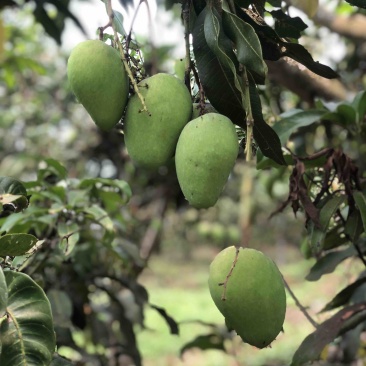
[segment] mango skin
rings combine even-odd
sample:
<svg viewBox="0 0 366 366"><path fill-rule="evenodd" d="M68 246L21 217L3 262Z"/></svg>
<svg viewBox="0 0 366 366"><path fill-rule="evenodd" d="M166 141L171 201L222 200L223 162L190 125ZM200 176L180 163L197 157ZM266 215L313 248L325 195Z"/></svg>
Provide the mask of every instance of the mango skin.
<svg viewBox="0 0 366 366"><path fill-rule="evenodd" d="M268 257L261 252L251 248L239 248L238 258L232 273L227 282L226 291L226 300L221 299L225 288L219 283L224 283L232 267L236 255L237 247L231 246L220 252L214 259L210 266L208 285L212 298L217 307L224 316L228 327L235 330L242 340L258 348L263 348L271 344L282 329L286 311L286 295L282 276L276 264Z"/></svg>
<svg viewBox="0 0 366 366"><path fill-rule="evenodd" d="M217 201L226 183L230 173L234 165L238 152L238 141L236 131L232 122L226 117L220 114L214 113L208 113L189 122L184 128L179 138L176 149L175 161L178 180L183 193L189 204L196 208L208 208L213 206Z"/></svg>
<svg viewBox="0 0 366 366"><path fill-rule="evenodd" d="M140 93L144 97L147 108L150 113L142 112L142 104L137 94L133 95L128 102L124 122L124 131L125 143L128 153L135 164L146 168L155 169L167 164L173 156L178 138L183 128L190 119L192 112L192 108L191 95L183 82L174 76L163 73L159 73L141 81L138 85Z"/></svg>
<svg viewBox="0 0 366 366"><path fill-rule="evenodd" d="M78 44L72 51L69 57L67 67L67 73L70 86L73 92L79 101L84 107L98 127L102 130L109 131L118 123L122 116L127 103L129 90L129 81L118 51L112 47L99 40L88 40Z"/></svg>

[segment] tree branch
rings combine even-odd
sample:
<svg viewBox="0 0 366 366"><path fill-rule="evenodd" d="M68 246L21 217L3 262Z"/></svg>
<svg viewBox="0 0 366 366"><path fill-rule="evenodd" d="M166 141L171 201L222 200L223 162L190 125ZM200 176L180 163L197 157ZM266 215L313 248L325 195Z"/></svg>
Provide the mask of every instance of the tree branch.
<svg viewBox="0 0 366 366"><path fill-rule="evenodd" d="M347 91L344 85L337 79L325 79L313 73L305 67L293 60L286 57L276 61L266 61L268 68L268 76L271 81L277 84L280 84L296 94L304 101L312 105L314 104L314 97L320 97L326 100L344 100L347 96Z"/></svg>

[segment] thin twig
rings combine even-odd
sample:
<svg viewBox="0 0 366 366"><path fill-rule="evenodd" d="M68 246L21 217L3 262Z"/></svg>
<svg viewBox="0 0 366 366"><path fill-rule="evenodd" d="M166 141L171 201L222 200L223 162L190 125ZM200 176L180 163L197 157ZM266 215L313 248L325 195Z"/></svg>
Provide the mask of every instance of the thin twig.
<svg viewBox="0 0 366 366"><path fill-rule="evenodd" d="M129 66L124 53L123 47L120 41L115 27L113 23L114 13L113 15L113 10L111 4L111 0L107 0L107 13L109 17L111 25L112 25L114 36L115 41L118 47L119 51L124 67L133 86L135 92L138 96L140 100L142 105L142 109L139 111L149 113L143 97L140 92L134 77Z"/></svg>
<svg viewBox="0 0 366 366"><path fill-rule="evenodd" d="M318 323L313 320L306 309L300 302L295 295L288 284L284 278L283 279L284 283L286 288L291 296L295 302L296 305L299 309L304 315L307 319L314 327L314 328L318 328Z"/></svg>

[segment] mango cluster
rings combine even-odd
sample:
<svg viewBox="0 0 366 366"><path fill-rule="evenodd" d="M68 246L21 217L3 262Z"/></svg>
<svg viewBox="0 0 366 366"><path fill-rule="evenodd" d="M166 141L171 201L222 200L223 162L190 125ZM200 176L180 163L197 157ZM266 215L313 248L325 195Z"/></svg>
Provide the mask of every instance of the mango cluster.
<svg viewBox="0 0 366 366"><path fill-rule="evenodd" d="M139 166L156 170L162 165L166 165L175 157L176 172L180 186L186 198L194 208L207 208L213 206L218 199L233 167L238 153L238 140L234 124L226 117L214 112L212 107L208 109L209 113L199 116L197 105L193 107L190 93L183 82L173 75L160 73L142 80L138 85L140 96L134 93L129 99L129 81L118 51L99 40L90 40L81 43L74 48L68 60L68 78L72 91L100 129L107 131L115 127L123 116L125 144L132 161ZM143 110L141 96L148 110Z"/></svg>

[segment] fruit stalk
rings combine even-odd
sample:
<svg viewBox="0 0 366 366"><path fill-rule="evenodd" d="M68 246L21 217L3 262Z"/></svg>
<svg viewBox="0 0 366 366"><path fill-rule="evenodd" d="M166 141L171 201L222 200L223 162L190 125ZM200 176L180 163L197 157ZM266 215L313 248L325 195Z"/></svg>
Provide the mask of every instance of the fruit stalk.
<svg viewBox="0 0 366 366"><path fill-rule="evenodd" d="M114 15L111 3L111 0L107 0L107 13L113 30L115 42L116 42L118 47L119 51L124 67L133 86L135 92L138 96L142 105L142 109L141 112L145 112L149 113L146 105L144 99L139 91L139 89L130 68L127 62L124 52L123 47L118 37L118 35L114 25L113 22Z"/></svg>

